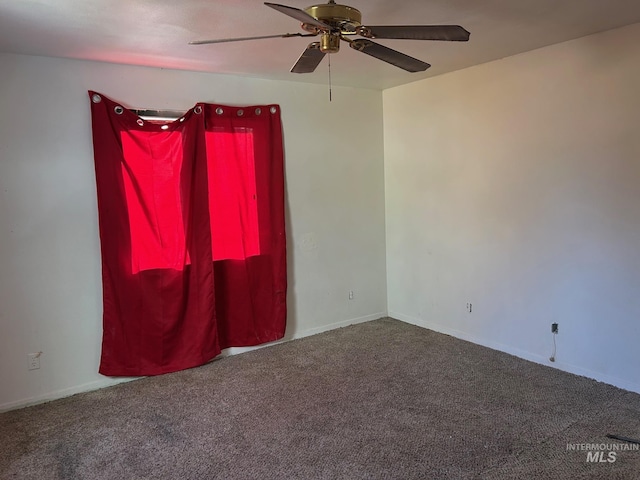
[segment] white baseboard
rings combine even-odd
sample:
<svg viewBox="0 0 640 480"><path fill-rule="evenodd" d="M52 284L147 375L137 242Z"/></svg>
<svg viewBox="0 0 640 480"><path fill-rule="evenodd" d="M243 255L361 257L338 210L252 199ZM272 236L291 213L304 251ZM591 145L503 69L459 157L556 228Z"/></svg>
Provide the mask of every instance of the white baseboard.
<svg viewBox="0 0 640 480"><path fill-rule="evenodd" d="M265 344L251 347L232 347L224 350L217 358L229 356L284 343L289 341L307 337L335 329L379 319L387 316L387 312L378 313L337 322L296 332L290 336L286 335L283 339Z"/></svg>
<svg viewBox="0 0 640 480"><path fill-rule="evenodd" d="M0 405L0 413L16 409L35 405L71 396L77 394L91 391L138 379L143 377L121 377L119 378L106 378L83 384L63 389L57 390L43 394L12 402L5 403Z"/></svg>
<svg viewBox="0 0 640 480"><path fill-rule="evenodd" d="M471 335L464 332L441 325L395 312L390 311L388 316L401 321L448 335L479 345L513 355L520 358L577 375L582 376L620 388L631 392L640 393L640 385L615 377L560 361L550 362L548 358L541 355Z"/></svg>
<svg viewBox="0 0 640 480"><path fill-rule="evenodd" d="M136 380L145 377L136 377L116 378L106 377L99 380L67 388L46 393L17 401L0 404L0 413L7 411L39 404L85 392L99 389L130 381ZM234 347L226 349L216 358L224 357L243 353L261 348L263 348L293 340L306 337L331 330L347 326L374 320L387 316L386 312L378 313L356 318L341 321L317 327L296 332L290 337L286 337L281 340L262 345L251 347Z"/></svg>
<svg viewBox="0 0 640 480"><path fill-rule="evenodd" d="M387 316L387 312L380 312L374 314L341 321L319 327L304 330L295 334L292 339L296 339L305 337L348 326L367 322L379 319Z"/></svg>

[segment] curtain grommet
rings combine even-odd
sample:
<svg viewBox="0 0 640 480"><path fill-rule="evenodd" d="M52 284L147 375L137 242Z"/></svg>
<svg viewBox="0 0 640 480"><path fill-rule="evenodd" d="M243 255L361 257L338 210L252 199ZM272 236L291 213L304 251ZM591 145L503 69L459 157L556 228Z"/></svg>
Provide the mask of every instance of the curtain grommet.
<svg viewBox="0 0 640 480"><path fill-rule="evenodd" d="M225 112L224 111L221 107L217 107L215 112L217 113L215 114L221 115Z"/></svg>
<svg viewBox="0 0 640 480"><path fill-rule="evenodd" d="M92 96L92 102L95 103L100 103L102 99L100 95L96 93L95 92Z"/></svg>
<svg viewBox="0 0 640 480"><path fill-rule="evenodd" d="M270 112L273 114L275 114L277 111L276 107L274 106L273 105L270 109Z"/></svg>
<svg viewBox="0 0 640 480"><path fill-rule="evenodd" d="M244 111L241 109L240 108L237 112L237 116L242 116L244 115Z"/></svg>
<svg viewBox="0 0 640 480"><path fill-rule="evenodd" d="M165 124L166 125L162 125L160 128L163 130L167 130L169 127L169 126Z"/></svg>
<svg viewBox="0 0 640 480"><path fill-rule="evenodd" d="M139 118L139 120L138 118L136 122L139 126L143 126L144 125L144 121L143 120Z"/></svg>
<svg viewBox="0 0 640 480"><path fill-rule="evenodd" d="M199 105L197 105L194 109L194 113L199 115L200 114L202 113L202 107Z"/></svg>
<svg viewBox="0 0 640 480"><path fill-rule="evenodd" d="M114 107L114 111L117 115L121 115L124 111L124 108L122 106L118 105Z"/></svg>
<svg viewBox="0 0 640 480"><path fill-rule="evenodd" d="M260 115L262 111L260 108L256 108L255 110L255 114L258 115Z"/></svg>

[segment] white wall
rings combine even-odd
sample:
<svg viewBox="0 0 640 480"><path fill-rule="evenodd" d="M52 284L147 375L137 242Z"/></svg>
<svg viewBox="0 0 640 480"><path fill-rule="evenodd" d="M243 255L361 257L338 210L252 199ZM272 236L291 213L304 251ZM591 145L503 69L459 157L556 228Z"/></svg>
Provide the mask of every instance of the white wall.
<svg viewBox="0 0 640 480"><path fill-rule="evenodd" d="M69 60L0 54L0 345L0 410L114 383L97 374L101 335L101 290L99 245L88 89L93 89L132 107L187 110L199 100L236 105L280 103L284 126L288 207L289 259L289 324L286 338L303 336L345 324L377 318L386 314L382 101L380 91L333 87L333 103L328 103L328 89L322 86ZM43 351L41 370L27 371L27 353ZM353 301L348 299L349 290L356 292Z"/></svg>
<svg viewBox="0 0 640 480"><path fill-rule="evenodd" d="M389 315L640 393L640 84L640 24L630 26L384 91L384 109L388 295ZM551 322L559 322L557 363L548 362L552 349ZM467 301L474 305L471 314L466 309Z"/></svg>

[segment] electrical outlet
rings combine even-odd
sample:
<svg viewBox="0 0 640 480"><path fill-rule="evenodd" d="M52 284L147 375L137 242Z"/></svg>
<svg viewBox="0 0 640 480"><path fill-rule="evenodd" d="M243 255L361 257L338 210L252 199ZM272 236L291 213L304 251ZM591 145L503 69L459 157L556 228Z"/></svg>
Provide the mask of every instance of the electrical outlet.
<svg viewBox="0 0 640 480"><path fill-rule="evenodd" d="M552 323L551 328L551 332L555 334L559 333L558 332L558 323Z"/></svg>
<svg viewBox="0 0 640 480"><path fill-rule="evenodd" d="M353 291L349 291L349 295L348 296L349 300L353 300L354 298L354 293Z"/></svg>
<svg viewBox="0 0 640 480"><path fill-rule="evenodd" d="M28 370L33 370L40 369L40 358L41 352L37 353L32 353L28 354Z"/></svg>

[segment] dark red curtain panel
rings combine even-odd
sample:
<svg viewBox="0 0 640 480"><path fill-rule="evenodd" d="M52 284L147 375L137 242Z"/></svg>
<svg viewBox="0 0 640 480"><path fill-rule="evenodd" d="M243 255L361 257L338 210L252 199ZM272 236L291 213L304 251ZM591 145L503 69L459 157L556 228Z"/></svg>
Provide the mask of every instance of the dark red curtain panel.
<svg viewBox="0 0 640 480"><path fill-rule="evenodd" d="M270 105L239 108L219 105L198 104L179 119L170 123L144 121L132 112L101 94L90 91L102 261L103 297L103 337L100 373L111 376L156 375L200 365L216 356L225 347L255 345L283 338L286 322L286 251L284 223L284 181L282 135L279 107Z"/></svg>
<svg viewBox="0 0 640 480"><path fill-rule="evenodd" d="M284 183L282 130L278 106L273 105L238 108L220 105L204 104L205 132L210 195L209 203L215 283L215 305L219 342L222 347L255 345L279 339L284 335L286 315L286 244L284 210Z"/></svg>

